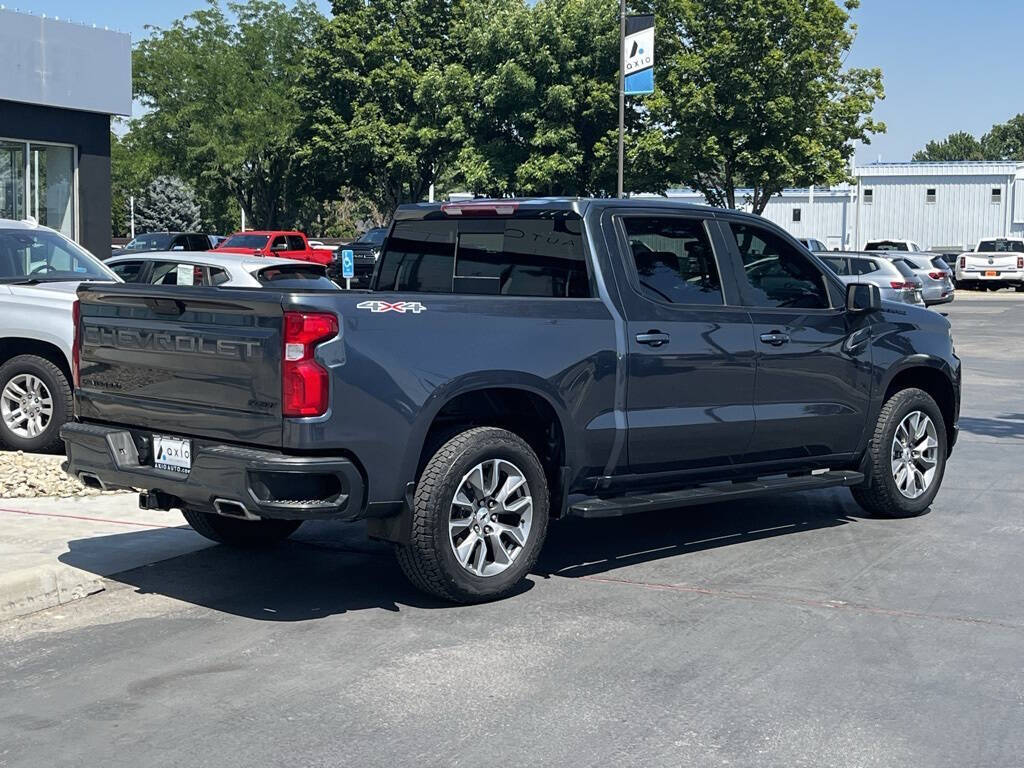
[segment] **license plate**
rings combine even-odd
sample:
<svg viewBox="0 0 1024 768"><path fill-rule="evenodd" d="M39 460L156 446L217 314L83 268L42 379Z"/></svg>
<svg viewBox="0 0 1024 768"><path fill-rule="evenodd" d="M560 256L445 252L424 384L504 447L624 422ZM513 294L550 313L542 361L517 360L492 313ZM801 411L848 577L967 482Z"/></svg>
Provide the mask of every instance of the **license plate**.
<svg viewBox="0 0 1024 768"><path fill-rule="evenodd" d="M191 440L157 435L153 435L153 464L155 468L187 475L191 468Z"/></svg>
<svg viewBox="0 0 1024 768"><path fill-rule="evenodd" d="M992 270L988 270L986 271L985 272L985 276L988 277L997 277L999 273L997 272L999 271Z"/></svg>

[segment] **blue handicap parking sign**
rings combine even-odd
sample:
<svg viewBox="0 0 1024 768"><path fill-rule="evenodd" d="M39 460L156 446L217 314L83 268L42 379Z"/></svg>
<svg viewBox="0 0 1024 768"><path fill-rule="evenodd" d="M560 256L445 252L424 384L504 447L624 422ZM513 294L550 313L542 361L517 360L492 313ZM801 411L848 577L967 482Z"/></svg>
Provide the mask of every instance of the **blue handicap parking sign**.
<svg viewBox="0 0 1024 768"><path fill-rule="evenodd" d="M342 250L342 276L346 279L354 278L354 256L353 251L349 249Z"/></svg>

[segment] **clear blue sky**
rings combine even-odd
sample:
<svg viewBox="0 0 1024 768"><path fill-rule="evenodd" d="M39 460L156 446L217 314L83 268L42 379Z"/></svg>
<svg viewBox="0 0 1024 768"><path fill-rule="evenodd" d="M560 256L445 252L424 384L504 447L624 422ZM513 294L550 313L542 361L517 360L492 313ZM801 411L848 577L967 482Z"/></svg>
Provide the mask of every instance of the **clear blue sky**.
<svg viewBox="0 0 1024 768"><path fill-rule="evenodd" d="M864 0L854 16L860 31L847 63L852 66L881 66L888 98L877 107L876 116L888 124L888 132L857 152L860 162L874 161L880 153L885 161L906 160L929 139L941 137L959 129L978 134L1024 110L1024 90L1019 49L1024 22L1024 0ZM146 35L145 25L167 26L175 19L204 4L201 0L2 0L7 6L128 31L135 41ZM329 0L317 0L324 13L330 12Z"/></svg>

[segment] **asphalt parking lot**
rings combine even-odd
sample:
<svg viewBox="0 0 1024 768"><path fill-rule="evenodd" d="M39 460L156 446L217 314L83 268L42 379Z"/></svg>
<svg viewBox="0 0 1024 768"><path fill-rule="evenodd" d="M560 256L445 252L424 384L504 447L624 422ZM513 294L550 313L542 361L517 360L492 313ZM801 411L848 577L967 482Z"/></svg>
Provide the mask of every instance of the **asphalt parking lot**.
<svg viewBox="0 0 1024 768"><path fill-rule="evenodd" d="M895 521L865 518L844 490L601 521L571 521L554 526L539 567L522 593L500 603L456 608L425 599L407 585L386 549L363 540L359 529L309 525L296 540L265 554L213 547L116 575L108 592L0 626L0 766L507 765L614 766L1012 766L1024 752L1024 426L1024 294L965 294L947 308L966 373L961 436L936 503L923 518ZM155 536L160 532L142 530L121 536Z"/></svg>

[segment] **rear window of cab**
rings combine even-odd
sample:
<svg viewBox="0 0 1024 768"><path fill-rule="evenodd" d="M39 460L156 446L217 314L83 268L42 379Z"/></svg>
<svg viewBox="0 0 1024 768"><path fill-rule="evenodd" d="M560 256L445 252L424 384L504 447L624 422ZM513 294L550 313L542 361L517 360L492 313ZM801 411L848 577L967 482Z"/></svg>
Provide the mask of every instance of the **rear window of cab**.
<svg viewBox="0 0 1024 768"><path fill-rule="evenodd" d="M380 258L376 286L377 291L442 293L571 298L588 298L591 294L582 241L582 220L571 212L557 212L535 217L476 218L457 221L443 220L396 221Z"/></svg>

